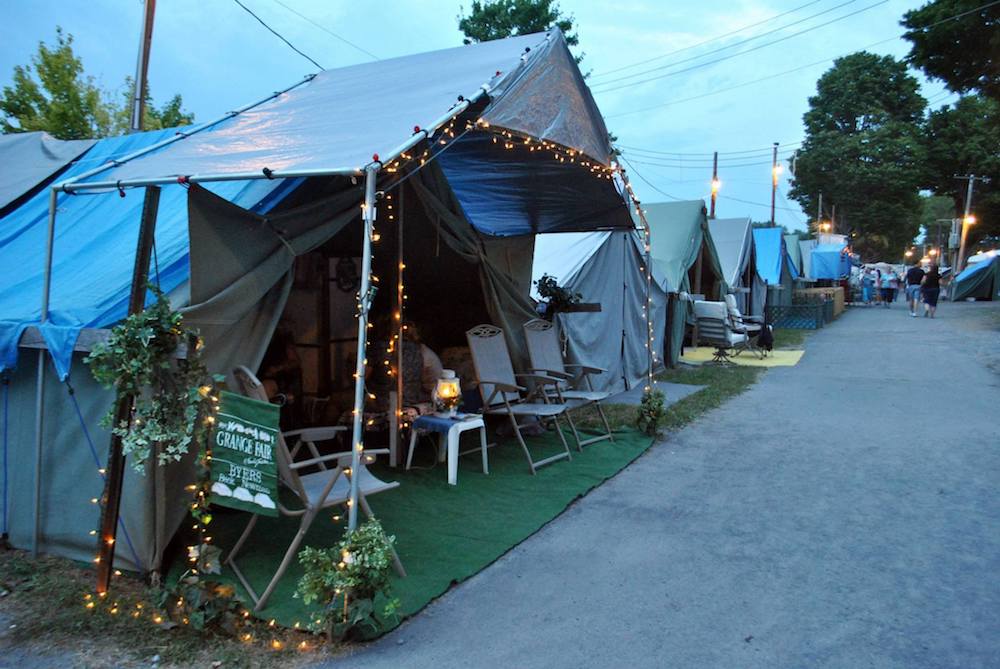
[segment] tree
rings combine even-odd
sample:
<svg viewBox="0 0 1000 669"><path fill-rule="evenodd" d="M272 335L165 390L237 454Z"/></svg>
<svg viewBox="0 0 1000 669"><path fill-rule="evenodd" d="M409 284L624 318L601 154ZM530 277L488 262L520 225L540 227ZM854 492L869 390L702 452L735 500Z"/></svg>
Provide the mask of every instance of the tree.
<svg viewBox="0 0 1000 669"><path fill-rule="evenodd" d="M13 86L4 87L0 104L0 129L4 133L45 131L59 139L96 138L126 133L130 129L131 97L134 86L131 78L127 78L120 102L116 103L113 96L97 86L93 78L84 76L83 62L72 52L73 36L56 27L56 46L50 47L40 41L37 54L32 56L30 65L14 67ZM155 108L147 86L146 103L143 125L145 131L191 124L195 116L184 111L181 95L175 95L159 109Z"/></svg>
<svg viewBox="0 0 1000 669"><path fill-rule="evenodd" d="M467 44L482 42L518 35L543 32L557 26L561 30L570 46L578 46L578 36L572 32L574 19L572 15L564 16L557 3L551 0L474 0L468 16L459 15L459 28L465 35L463 42ZM577 58L578 62L582 59L582 55Z"/></svg>
<svg viewBox="0 0 1000 669"><path fill-rule="evenodd" d="M982 0L934 0L919 8L906 13L900 23L909 30L903 36L913 44L907 59L911 64L922 69L928 76L942 80L951 91L963 93L977 91L1000 101L1000 5L994 5L974 11L985 4ZM966 12L972 12L958 18L948 19Z"/></svg>
<svg viewBox="0 0 1000 669"><path fill-rule="evenodd" d="M945 106L929 114L924 135L926 144L926 166L922 185L938 195L950 198L952 205L952 217L963 215L968 182L954 177L958 175L973 174L990 178L988 185L977 181L974 191L973 210L980 222L970 228L970 243L984 236L1000 234L1000 108L1000 103L980 95L962 97L954 106Z"/></svg>
<svg viewBox="0 0 1000 669"><path fill-rule="evenodd" d="M851 234L855 249L869 257L896 257L918 232L921 207L919 196L923 165L923 147L920 136L922 117L926 102L918 93L919 82L907 72L906 64L891 57L860 52L839 59L817 82L817 94L809 98L810 109L803 116L806 138L798 155L791 195L807 211L816 211L816 198L821 191L827 206L837 204L837 232Z"/></svg>
<svg viewBox="0 0 1000 669"><path fill-rule="evenodd" d="M147 87L142 126L143 130L156 130L192 124L194 120L194 114L183 111L182 107L183 103L182 98L179 94L175 95L159 109L156 108ZM134 80L127 76L119 107L112 106L113 124L110 135L125 134L130 130L132 112L131 108L132 96L134 92Z"/></svg>
<svg viewBox="0 0 1000 669"><path fill-rule="evenodd" d="M37 54L31 58L31 65L14 67L13 86L4 87L0 107L0 128L5 133L43 130L60 139L80 139L105 136L111 127L111 117L101 91L91 77L84 77L82 61L74 55L72 48L73 37L56 27L56 46L50 48L40 41Z"/></svg>

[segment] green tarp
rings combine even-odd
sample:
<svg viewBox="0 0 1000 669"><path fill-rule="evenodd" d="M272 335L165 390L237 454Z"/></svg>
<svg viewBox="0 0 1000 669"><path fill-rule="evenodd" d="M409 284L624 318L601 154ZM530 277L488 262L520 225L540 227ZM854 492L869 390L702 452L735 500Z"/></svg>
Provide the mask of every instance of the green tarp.
<svg viewBox="0 0 1000 669"><path fill-rule="evenodd" d="M1000 299L1000 256L996 256L990 259L969 266L954 279L952 300L957 301L972 298L979 300L989 300Z"/></svg>
<svg viewBox="0 0 1000 669"><path fill-rule="evenodd" d="M699 200L665 203L655 203L644 206L645 215L651 231L651 254L654 264L662 277L663 289L669 293L689 293L697 288L690 279L691 270L697 263L700 254L703 258L701 292L708 300L719 300L727 290L721 267L709 229L704 202ZM690 302L679 299L675 295L668 313L667 334L664 340L664 360L667 365L674 366L679 359L687 325L691 317Z"/></svg>

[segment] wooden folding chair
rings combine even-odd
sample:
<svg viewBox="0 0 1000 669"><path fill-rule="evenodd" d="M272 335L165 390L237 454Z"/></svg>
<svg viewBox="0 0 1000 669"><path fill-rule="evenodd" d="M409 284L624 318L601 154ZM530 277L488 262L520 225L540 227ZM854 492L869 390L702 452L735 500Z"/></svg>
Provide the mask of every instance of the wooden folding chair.
<svg viewBox="0 0 1000 669"><path fill-rule="evenodd" d="M278 501L280 515L300 518L300 526L275 573L262 594L258 595L236 562L237 556L252 532L259 516L255 513L225 560L254 601L254 611L262 610L283 575L295 557L301 543L318 513L330 507L347 504L350 497L351 477L358 477L358 504L370 519L373 515L366 497L398 487L399 483L382 481L369 472L363 462L359 466L359 471L351 472L352 455L351 451L320 455L315 443L333 439L350 428L338 426L309 428L279 433L276 454L279 482L290 490L302 504L302 509L289 509ZM250 398L267 402L268 398L260 382L248 368L240 366L232 372L243 394ZM393 564L398 574L405 578L406 572L393 548ZM388 453L387 449L365 450L365 458ZM296 458L303 445L311 457L296 462ZM319 467L318 471L304 475L299 473L304 468ZM295 446L289 450L286 439L296 438Z"/></svg>
<svg viewBox="0 0 1000 669"><path fill-rule="evenodd" d="M544 392L536 391L529 393L527 388L518 385L518 380L522 379L534 384L536 388L557 384L558 380L553 377L537 374L515 374L502 329L484 323L471 329L466 333L483 402L483 414L506 415L509 419L516 437L528 461L531 473L535 474L538 468L565 458L572 459L568 445L562 432L559 417L565 414L568 406L550 401ZM543 422L548 419L552 420L563 447L563 452L535 461L521 433L519 418L535 418Z"/></svg>
<svg viewBox="0 0 1000 669"><path fill-rule="evenodd" d="M563 358L558 332L553 323L542 319L534 319L523 325L528 348L532 371L556 378L559 383L543 388L552 398L573 410L591 405L595 406L605 429L604 433L581 441L570 412L566 414L580 450L584 446L605 440L614 441L611 429L600 402L610 396L608 392L594 391L590 376L606 372L604 369L582 364L566 363ZM572 374L566 370L574 370Z"/></svg>

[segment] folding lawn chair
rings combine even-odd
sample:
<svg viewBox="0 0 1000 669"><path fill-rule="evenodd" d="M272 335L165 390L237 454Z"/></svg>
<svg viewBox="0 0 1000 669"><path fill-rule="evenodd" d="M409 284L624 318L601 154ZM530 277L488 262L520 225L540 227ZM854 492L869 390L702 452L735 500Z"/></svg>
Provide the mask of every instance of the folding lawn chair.
<svg viewBox="0 0 1000 669"><path fill-rule="evenodd" d="M559 417L567 412L567 405L549 401L545 394L538 391L528 393L527 388L518 385L518 379L524 379L535 384L535 389L559 383L554 377L538 374L515 374L502 330L492 325L484 324L470 329L466 333L483 402L483 414L506 415L509 419L517 439L528 461L532 475L541 467L564 458L572 459L568 445L562 432ZM531 417L541 420L552 419L555 424L555 429L563 446L563 452L535 461L523 438L518 418Z"/></svg>
<svg viewBox="0 0 1000 669"><path fill-rule="evenodd" d="M730 351L744 347L749 339L747 333L738 333L732 329L727 307L725 302L701 301L695 301L694 310L697 322L699 342L704 342L716 348L713 361L719 363L729 363L731 358Z"/></svg>
<svg viewBox="0 0 1000 669"><path fill-rule="evenodd" d="M338 426L309 428L279 433L276 457L280 483L291 490L302 504L301 509L288 509L279 501L277 506L281 515L301 518L299 530L289 546L279 566L263 593L259 597L235 561L238 554L254 528L259 516L255 513L225 560L253 599L255 612L262 610L293 559L312 522L321 511L332 506L346 505L350 496L351 477L357 475L359 484L358 501L360 507L369 518L373 517L367 500L368 496L398 487L399 483L382 481L369 472L364 463L359 464L360 471L352 472L350 468L352 456L351 451L320 455L315 442L331 440L350 428ZM232 371L243 394L250 398L267 402L268 398L260 382L248 368L240 366ZM393 548L393 565L402 578L406 575L398 556ZM304 444L311 457L297 462L295 458ZM388 449L365 450L365 456L388 454ZM300 470L317 466L319 471L300 475ZM288 449L286 438L296 438L295 447Z"/></svg>
<svg viewBox="0 0 1000 669"><path fill-rule="evenodd" d="M545 393L560 403L565 404L572 410L591 405L595 406L605 428L605 432L597 436L581 441L569 412L567 416L579 448L604 440L614 441L611 429L600 402L608 397L611 393L593 390L591 375L603 373L607 370L587 365L564 362L557 330L553 323L542 319L534 319L523 325L528 348L532 371L556 378L559 383L542 387ZM568 368L576 373L568 373Z"/></svg>

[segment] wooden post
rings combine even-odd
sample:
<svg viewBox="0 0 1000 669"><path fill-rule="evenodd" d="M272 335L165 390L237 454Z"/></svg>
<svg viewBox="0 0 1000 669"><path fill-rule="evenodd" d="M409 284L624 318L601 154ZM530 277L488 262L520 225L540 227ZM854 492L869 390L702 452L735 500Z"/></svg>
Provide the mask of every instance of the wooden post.
<svg viewBox="0 0 1000 669"><path fill-rule="evenodd" d="M100 595L109 589L113 565L124 472L125 459L120 436L113 435L110 444L100 529L99 534L99 555L97 565L97 591ZM151 252L153 247L160 188L155 186L146 186L127 314L132 315L144 310ZM135 397L126 394L118 399L115 410L115 424L130 421Z"/></svg>

